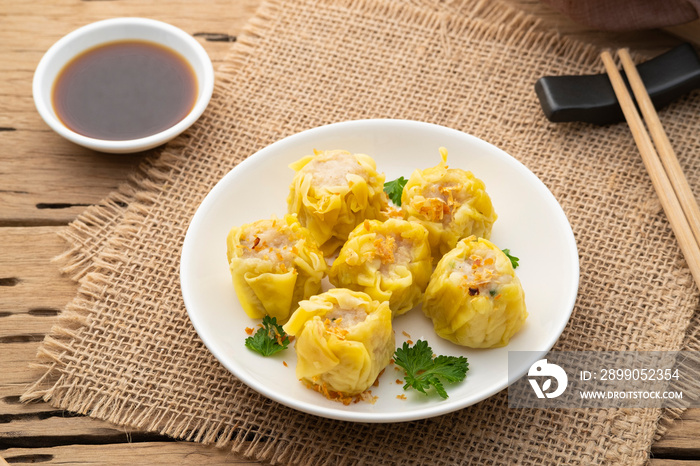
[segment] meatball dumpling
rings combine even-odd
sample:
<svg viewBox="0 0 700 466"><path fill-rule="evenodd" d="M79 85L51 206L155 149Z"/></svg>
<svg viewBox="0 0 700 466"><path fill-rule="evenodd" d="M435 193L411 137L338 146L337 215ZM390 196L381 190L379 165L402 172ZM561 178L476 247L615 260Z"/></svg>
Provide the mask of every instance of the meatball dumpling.
<svg viewBox="0 0 700 466"><path fill-rule="evenodd" d="M403 190L402 197L402 207L407 220L417 222L428 228L432 255L435 262L454 247L460 239L473 235L488 239L497 216L483 182L468 171L447 166L447 149L440 148L442 161L436 166L423 170L415 170L411 175Z"/></svg>
<svg viewBox="0 0 700 466"><path fill-rule="evenodd" d="M299 307L283 327L286 333L295 337L295 349L297 356L296 375L301 381L327 395L332 392L347 396L361 394L373 384L380 373L389 363L393 354L395 343L391 320L391 311L387 302L374 301L367 294L340 288L334 288L299 303Z"/></svg>
<svg viewBox="0 0 700 466"><path fill-rule="evenodd" d="M435 330L439 336L459 345L475 348L501 347L507 345L513 335L521 329L527 317L527 313L523 289L507 255L487 239L472 237L461 240L453 250L443 256L434 271L425 293L422 309L426 316L432 319Z"/></svg>
<svg viewBox="0 0 700 466"><path fill-rule="evenodd" d="M432 271L432 264L427 230L420 224L399 219L390 219L384 222L376 220L367 220L355 228L334 262L329 272L329 280L333 285L366 292L374 299L381 301L388 301L394 316L404 314L419 303L423 295Z"/></svg>
<svg viewBox="0 0 700 466"><path fill-rule="evenodd" d="M296 172L291 185L287 201L289 213L296 214L303 225L308 228L326 256L333 254L346 240L352 230L366 219L377 219L383 217L388 201L383 189L385 177L383 173L377 172L375 160L364 154L355 154L342 150L316 152L311 156L307 156L290 165Z"/></svg>
<svg viewBox="0 0 700 466"><path fill-rule="evenodd" d="M321 252L307 229L303 227L294 215L287 215L282 219L275 218L262 220L232 228L227 237L227 253L234 289L245 312L250 318L262 318L266 315L277 318L280 323L286 322L299 301L321 292L321 282L327 270L327 266Z"/></svg>

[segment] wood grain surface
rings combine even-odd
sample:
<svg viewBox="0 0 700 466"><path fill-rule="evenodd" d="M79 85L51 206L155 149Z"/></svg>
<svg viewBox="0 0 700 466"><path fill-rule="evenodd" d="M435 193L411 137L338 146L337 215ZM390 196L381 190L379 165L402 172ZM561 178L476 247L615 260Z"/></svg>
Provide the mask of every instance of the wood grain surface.
<svg viewBox="0 0 700 466"><path fill-rule="evenodd" d="M63 140L46 126L34 108L31 92L31 83L34 70L43 53L60 37L78 27L94 21L121 16L143 16L168 22L195 36L208 52L215 66L220 63L248 19L253 15L260 0L168 0L72 0L23 2L0 0L0 199L0 380L0 464L46 463L51 464L253 464L225 450L193 443L177 441L150 433L137 432L105 422L57 410L45 403L21 404L18 397L42 372L32 366L38 346L76 291L76 284L60 274L51 259L64 250L64 243L56 234L88 206L97 203L134 171L145 154L111 155L94 153ZM662 31L616 34L589 30L534 0L508 0L515 6L540 17L544 25L565 34L600 46L615 47L625 46L655 54L679 43L679 39ZM652 466L700 465L700 409L691 409L686 412L652 448ZM700 41L699 23L671 29L685 39Z"/></svg>

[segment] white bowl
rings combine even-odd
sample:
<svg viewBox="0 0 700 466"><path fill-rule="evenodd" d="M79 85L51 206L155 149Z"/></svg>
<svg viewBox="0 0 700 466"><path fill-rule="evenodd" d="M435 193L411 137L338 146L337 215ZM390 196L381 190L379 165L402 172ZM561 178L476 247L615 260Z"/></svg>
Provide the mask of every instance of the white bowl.
<svg viewBox="0 0 700 466"><path fill-rule="evenodd" d="M55 43L42 58L35 72L33 82L33 95L36 107L44 121L61 136L77 144L97 151L113 153L128 153L146 150L160 145L174 138L194 123L202 114L212 96L214 81L214 71L210 60L204 48L191 36L177 27L159 21L142 18L114 18L89 24L68 34ZM57 116L52 104L52 91L55 79L66 64L77 55L86 50L102 44L121 40L142 40L159 44L177 52L190 64L196 75L198 87L196 101L191 111L180 121L164 131L145 137L129 140L107 140L92 138L76 133L64 125Z"/></svg>

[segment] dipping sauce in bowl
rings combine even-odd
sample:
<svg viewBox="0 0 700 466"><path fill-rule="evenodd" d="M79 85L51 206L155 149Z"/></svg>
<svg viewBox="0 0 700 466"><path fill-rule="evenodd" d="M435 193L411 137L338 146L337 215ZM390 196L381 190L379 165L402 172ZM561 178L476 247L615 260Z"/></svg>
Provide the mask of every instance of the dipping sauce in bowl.
<svg viewBox="0 0 700 466"><path fill-rule="evenodd" d="M52 130L72 142L100 152L119 153L139 152L159 146L181 134L199 118L209 103L214 88L214 71L207 53L195 38L175 26L151 19L130 17L104 20L81 27L58 40L46 53L38 64L33 81L33 96L39 114Z"/></svg>
<svg viewBox="0 0 700 466"><path fill-rule="evenodd" d="M181 55L166 47L147 41L117 41L98 46L81 53L67 64L58 75L53 87L52 102L57 116L62 123L74 132L92 138L111 140L127 140L141 138L158 133L174 125L185 117L193 108L197 95L197 80L193 69Z"/></svg>

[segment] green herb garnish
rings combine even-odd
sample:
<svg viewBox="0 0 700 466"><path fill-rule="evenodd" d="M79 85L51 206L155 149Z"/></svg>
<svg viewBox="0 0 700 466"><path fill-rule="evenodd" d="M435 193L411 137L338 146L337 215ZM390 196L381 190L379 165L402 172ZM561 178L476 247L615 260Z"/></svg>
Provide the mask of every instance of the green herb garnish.
<svg viewBox="0 0 700 466"><path fill-rule="evenodd" d="M277 324L276 317L265 316L262 321L262 327L252 336L245 339L245 346L254 351L264 356L270 356L287 348L290 342L288 337L281 326Z"/></svg>
<svg viewBox="0 0 700 466"><path fill-rule="evenodd" d="M405 381L404 390L411 387L423 393L427 394L426 390L433 386L439 395L444 399L448 397L442 381L451 382L463 381L469 368L467 358L460 356L442 356L433 357L433 352L426 341L418 340L413 347L409 347L408 343L404 342L402 348L397 348L394 354L394 363L405 370Z"/></svg>
<svg viewBox="0 0 700 466"><path fill-rule="evenodd" d="M509 249L501 249L504 253L509 259L514 269L518 267L519 263L519 258L511 255Z"/></svg>
<svg viewBox="0 0 700 466"><path fill-rule="evenodd" d="M384 183L384 190L393 203L397 206L401 206L401 201L403 190L408 180L401 176L395 180Z"/></svg>

